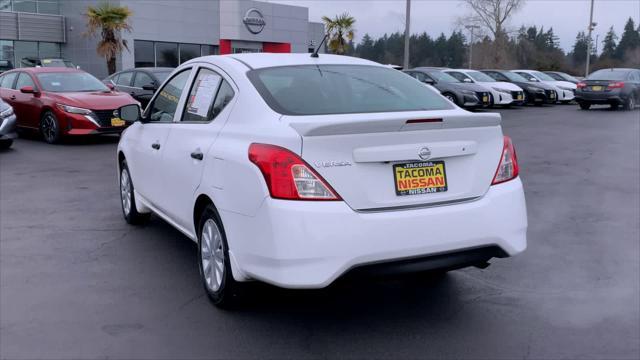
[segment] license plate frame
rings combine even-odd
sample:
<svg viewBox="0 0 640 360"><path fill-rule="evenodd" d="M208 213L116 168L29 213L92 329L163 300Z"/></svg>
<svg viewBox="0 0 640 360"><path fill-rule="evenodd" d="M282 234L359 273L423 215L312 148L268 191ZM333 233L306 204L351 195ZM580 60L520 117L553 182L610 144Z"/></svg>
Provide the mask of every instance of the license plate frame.
<svg viewBox="0 0 640 360"><path fill-rule="evenodd" d="M446 173L446 164L442 159L437 161L417 161L398 163L392 166L394 177L394 189L397 196L424 195L444 192L448 191L448 183ZM424 179L424 185L420 184L417 187L405 182L416 179L419 183L421 179ZM403 181L403 185L407 185L411 188L400 189L400 181ZM409 179L405 176L407 171L411 172ZM405 173L399 173L398 170L405 171ZM430 172L426 169L432 169ZM440 179L439 181L435 179Z"/></svg>
<svg viewBox="0 0 640 360"><path fill-rule="evenodd" d="M604 87L599 85L593 85L595 86L591 86L591 91L603 91L604 89Z"/></svg>

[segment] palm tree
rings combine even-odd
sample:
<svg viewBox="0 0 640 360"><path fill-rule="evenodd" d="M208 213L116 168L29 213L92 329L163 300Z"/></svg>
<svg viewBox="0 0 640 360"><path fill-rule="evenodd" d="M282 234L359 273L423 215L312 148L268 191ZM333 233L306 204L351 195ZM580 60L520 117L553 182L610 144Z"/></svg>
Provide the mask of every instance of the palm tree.
<svg viewBox="0 0 640 360"><path fill-rule="evenodd" d="M354 30L353 26L356 20L346 12L344 14L338 15L332 19L324 15L322 19L326 27L326 30L329 37L328 46L329 50L335 54L345 54L348 47L348 42L353 40L354 36Z"/></svg>
<svg viewBox="0 0 640 360"><path fill-rule="evenodd" d="M99 31L101 37L96 49L98 54L106 59L109 75L116 73L116 55L122 52L123 48L129 50L127 41L121 38L121 31L131 32L132 28L127 22L133 13L125 6L115 6L106 2L95 6L88 6L85 15L87 19L87 35L94 36Z"/></svg>

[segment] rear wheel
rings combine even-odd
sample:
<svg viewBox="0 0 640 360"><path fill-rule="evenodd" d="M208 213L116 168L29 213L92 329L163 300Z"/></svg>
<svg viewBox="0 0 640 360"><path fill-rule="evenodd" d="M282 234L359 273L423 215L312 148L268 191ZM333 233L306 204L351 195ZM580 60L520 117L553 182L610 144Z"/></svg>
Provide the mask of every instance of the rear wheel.
<svg viewBox="0 0 640 360"><path fill-rule="evenodd" d="M50 111L46 111L42 116L40 124L40 132L46 142L50 144L54 144L60 142L60 134L59 123L55 115Z"/></svg>
<svg viewBox="0 0 640 360"><path fill-rule="evenodd" d="M13 139L7 139L5 140L0 140L0 149L6 149L10 148L13 142Z"/></svg>
<svg viewBox="0 0 640 360"><path fill-rule="evenodd" d="M587 102L580 102L579 105L582 110L589 110L591 106L591 104Z"/></svg>
<svg viewBox="0 0 640 360"><path fill-rule="evenodd" d="M204 211L199 222L199 229L198 248L200 277L205 290L211 302L219 307L229 307L237 303L238 297L239 283L234 280L231 270L228 248L226 237L219 215L213 205L209 205Z"/></svg>
<svg viewBox="0 0 640 360"><path fill-rule="evenodd" d="M120 167L120 189L121 205L124 217L127 223L135 225L144 223L150 219L150 214L139 213L137 210L133 183L132 182L126 160L123 160Z"/></svg>
<svg viewBox="0 0 640 360"><path fill-rule="evenodd" d="M634 110L636 105L635 98L633 94L631 94L625 103L625 110L630 110L628 111Z"/></svg>

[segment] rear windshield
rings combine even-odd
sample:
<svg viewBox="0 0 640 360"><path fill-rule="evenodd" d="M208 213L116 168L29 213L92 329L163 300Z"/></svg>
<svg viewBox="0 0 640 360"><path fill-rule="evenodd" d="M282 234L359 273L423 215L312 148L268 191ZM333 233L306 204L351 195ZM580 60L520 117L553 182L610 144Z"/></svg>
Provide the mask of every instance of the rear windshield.
<svg viewBox="0 0 640 360"><path fill-rule="evenodd" d="M625 70L620 70L602 69L604 70L599 70L593 73L588 76L587 80L625 80L629 71Z"/></svg>
<svg viewBox="0 0 640 360"><path fill-rule="evenodd" d="M432 110L451 109L452 105L437 93L418 81L397 70L383 67L359 65L300 65L259 69L250 71L248 75L251 81L268 105L275 111L285 115L314 115L360 113Z"/></svg>

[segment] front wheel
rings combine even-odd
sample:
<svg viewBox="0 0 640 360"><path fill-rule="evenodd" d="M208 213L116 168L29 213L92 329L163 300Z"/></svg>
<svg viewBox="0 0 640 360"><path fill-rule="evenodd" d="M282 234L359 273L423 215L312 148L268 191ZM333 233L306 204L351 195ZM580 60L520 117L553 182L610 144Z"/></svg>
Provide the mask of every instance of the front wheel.
<svg viewBox="0 0 640 360"><path fill-rule="evenodd" d="M120 189L121 205L124 217L127 223L135 225L144 223L150 219L150 214L139 213L136 206L136 202L133 183L132 182L126 160L121 163L120 176Z"/></svg>
<svg viewBox="0 0 640 360"><path fill-rule="evenodd" d="M198 248L200 277L208 297L212 303L219 307L228 307L232 306L237 302L238 298L239 283L235 281L232 274L227 239L219 215L213 205L209 205L202 214L199 224L199 229Z"/></svg>
<svg viewBox="0 0 640 360"><path fill-rule="evenodd" d="M582 110L589 110L591 106L591 104L586 102L580 102L579 105Z"/></svg>
<svg viewBox="0 0 640 360"><path fill-rule="evenodd" d="M453 94L449 93L446 93L442 95L453 103L457 105L458 105L456 98Z"/></svg>
<svg viewBox="0 0 640 360"><path fill-rule="evenodd" d="M50 111L46 111L42 116L40 124L40 132L46 142L50 144L54 144L59 142L61 137L58 120L54 113Z"/></svg>

